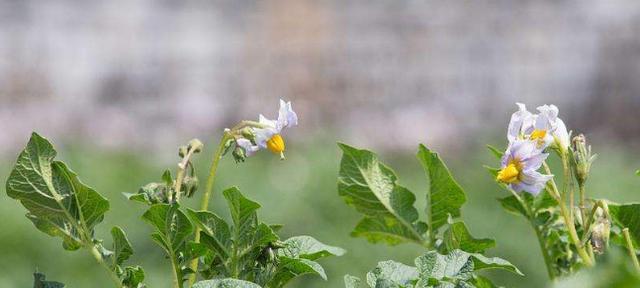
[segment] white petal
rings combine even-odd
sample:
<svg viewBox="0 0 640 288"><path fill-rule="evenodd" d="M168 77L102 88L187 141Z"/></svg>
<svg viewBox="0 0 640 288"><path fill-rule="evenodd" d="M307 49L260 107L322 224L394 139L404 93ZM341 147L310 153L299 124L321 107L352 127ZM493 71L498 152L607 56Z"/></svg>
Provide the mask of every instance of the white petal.
<svg viewBox="0 0 640 288"><path fill-rule="evenodd" d="M267 126L275 128L277 126L277 122L273 120L271 120L267 118L261 114L259 116L259 123Z"/></svg>
<svg viewBox="0 0 640 288"><path fill-rule="evenodd" d="M277 123L276 128L279 131L285 127L289 128L294 126L298 124L297 114L293 111L292 107L291 102L286 102L280 98L280 106Z"/></svg>
<svg viewBox="0 0 640 288"><path fill-rule="evenodd" d="M236 139L236 144L245 150L246 155L249 156L253 155L254 153L260 149L261 148L257 145L253 145L253 143L247 139L242 138L237 140Z"/></svg>
<svg viewBox="0 0 640 288"><path fill-rule="evenodd" d="M569 134L565 125L563 121L559 117L557 120L557 126L554 132L553 131L553 136L557 139L558 143L561 147L565 149L569 147L570 143Z"/></svg>
<svg viewBox="0 0 640 288"><path fill-rule="evenodd" d="M278 131L274 128L260 128L258 129L254 129L255 137L256 144L261 148L266 148L266 142L274 135L278 133Z"/></svg>
<svg viewBox="0 0 640 288"><path fill-rule="evenodd" d="M531 121L532 114L526 110L526 106L521 103L515 103L518 107L518 111L514 112L511 117L508 129L507 137L509 141L513 141L517 139L521 133Z"/></svg>

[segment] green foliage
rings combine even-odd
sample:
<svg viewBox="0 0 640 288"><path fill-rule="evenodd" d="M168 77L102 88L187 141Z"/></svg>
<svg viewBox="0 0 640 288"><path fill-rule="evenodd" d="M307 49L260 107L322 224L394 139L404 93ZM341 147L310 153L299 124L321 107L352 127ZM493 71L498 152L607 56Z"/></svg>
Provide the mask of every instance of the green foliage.
<svg viewBox="0 0 640 288"><path fill-rule="evenodd" d="M9 197L19 200L28 211L27 216L39 230L51 236L61 237L63 241L63 247L67 250L75 250L91 242L95 226L103 220L104 214L109 208L109 202L96 191L80 182L76 174L63 163L54 159L57 154L53 147L47 140L34 132L26 147L20 154L16 164L7 181L6 190Z"/></svg>
<svg viewBox="0 0 640 288"><path fill-rule="evenodd" d="M434 239L436 231L447 223L449 217L460 217L460 209L466 200L465 193L459 185L453 178L448 169L437 154L427 149L424 145L420 145L417 157L427 173L430 180L430 187L428 197L428 213L431 237Z"/></svg>
<svg viewBox="0 0 640 288"><path fill-rule="evenodd" d="M338 144L343 151L343 155L340 166L338 185L339 194L347 204L364 214L364 218L359 222L351 234L355 237L365 237L371 242L384 242L391 245L407 242L414 242L420 244L425 242L426 223L418 221L418 211L414 208L415 196L406 188L397 184L397 177L391 169L379 161L376 155L366 150L360 150L344 144Z"/></svg>
<svg viewBox="0 0 640 288"><path fill-rule="evenodd" d="M103 221L104 215L109 209L109 202L95 190L81 182L76 174L62 162L54 160L57 153L49 141L34 132L25 148L20 154L17 161L6 183L6 188L8 196L20 201L28 211L27 216L39 230L51 236L62 238L64 250L76 250L83 247L91 252L99 263L112 263L104 265L112 275L113 280L124 287L138 287L144 278L144 272L139 266L133 267L120 267L132 255L133 250L124 233L120 228L116 227L112 230L115 253L104 248L101 240L94 237L96 225ZM35 273L35 287L60 287L57 282L50 282L44 281L44 275Z"/></svg>
<svg viewBox="0 0 640 288"><path fill-rule="evenodd" d="M459 287L493 287L492 283L487 279L474 274L478 271L488 269L501 269L522 275L520 271L508 261L498 258L488 258L480 254L466 252L457 249L445 254L441 254L435 251L430 251L415 259L415 267L392 261L379 262L376 268L367 273L366 282L369 287ZM348 274L345 278L345 287L350 288L361 287L361 280Z"/></svg>
<svg viewBox="0 0 640 288"><path fill-rule="evenodd" d="M305 274L315 274L326 280L326 276L323 267L314 260L330 256L339 256L345 253L343 249L324 244L309 236L298 236L282 241L275 232L281 226L275 225L268 225L259 221L257 215L259 204L243 196L236 187L226 189L223 193L229 207L232 220L232 226L212 212L188 210L188 214L192 221L202 229L200 236L201 242L208 250L203 260L203 267L200 273L206 278L222 278L229 277L253 282L266 287L281 287L297 276Z"/></svg>
<svg viewBox="0 0 640 288"><path fill-rule="evenodd" d="M260 288L262 287L254 283L236 279L228 278L224 279L220 279L206 280L195 283L192 287L195 288Z"/></svg>
<svg viewBox="0 0 640 288"><path fill-rule="evenodd" d="M609 212L614 224L621 228L628 228L633 241L636 243L640 243L640 203L615 204L611 203L608 206Z"/></svg>
<svg viewBox="0 0 640 288"><path fill-rule="evenodd" d="M415 267L392 261L379 262L377 267L367 274L366 282L369 287L494 287L489 280L475 273L480 270L498 268L522 275L520 271L508 261L498 258L489 258L482 255L484 251L495 246L495 241L491 239L479 239L472 236L464 223L460 219L462 206L466 199L464 191L454 179L446 166L437 154L420 145L417 157L424 168L430 180L430 187L427 198L427 223L420 221L413 205L416 196L408 190L397 184L397 178L391 169L379 161L376 155L370 151L357 149L344 144L338 144L343 151L338 183L339 195L343 197L346 203L365 215L352 233L353 236L363 236L371 242L384 242L391 245L406 242L415 242L432 250L415 260ZM344 280L346 288L360 287L362 282L359 278L347 275ZM428 226L428 231L418 228ZM517 211L517 206L509 204Z"/></svg>
<svg viewBox="0 0 640 288"><path fill-rule="evenodd" d="M33 287L36 288L64 288L65 284L59 282L53 281L46 281L46 276L42 273L38 272L34 272L34 282Z"/></svg>

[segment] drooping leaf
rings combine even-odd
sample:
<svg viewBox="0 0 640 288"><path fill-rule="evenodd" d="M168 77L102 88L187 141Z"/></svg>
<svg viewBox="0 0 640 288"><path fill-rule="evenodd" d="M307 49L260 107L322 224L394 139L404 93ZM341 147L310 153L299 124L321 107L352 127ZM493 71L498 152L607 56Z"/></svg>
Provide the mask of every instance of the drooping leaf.
<svg viewBox="0 0 640 288"><path fill-rule="evenodd" d="M139 266L127 266L124 270L122 276L121 274L122 284L127 288L132 288L145 287L142 284L145 278L145 274L143 269Z"/></svg>
<svg viewBox="0 0 640 288"><path fill-rule="evenodd" d="M370 287L410 287L411 283L415 281L418 277L418 270L414 267L409 266L404 264L392 261L383 261L378 263L377 267L371 271L367 273L367 282Z"/></svg>
<svg viewBox="0 0 640 288"><path fill-rule="evenodd" d="M65 284L59 282L53 281L46 281L46 276L42 273L38 272L34 272L34 283L33 287L36 288L64 288Z"/></svg>
<svg viewBox="0 0 640 288"><path fill-rule="evenodd" d="M345 288L361 288L362 281L360 278L353 276L349 275L345 275L344 278Z"/></svg>
<svg viewBox="0 0 640 288"><path fill-rule="evenodd" d="M54 160L57 153L47 140L34 132L31 137L25 149L20 153L17 162L6 183L6 190L9 197L19 200L28 211L27 217L31 220L38 229L52 236L57 236L63 238L63 247L68 250L75 250L82 246L82 243L91 241L94 227L103 220L104 214L109 208L109 202L97 192L80 181L75 173L68 168L64 163Z"/></svg>
<svg viewBox="0 0 640 288"><path fill-rule="evenodd" d="M614 223L618 225L621 228L628 228L631 236L635 243L640 243L640 203L629 203L623 204L609 203L608 206L610 214Z"/></svg>
<svg viewBox="0 0 640 288"><path fill-rule="evenodd" d="M228 278L223 279L216 279L200 281L194 284L191 288L261 288L261 286L251 282L236 279Z"/></svg>
<svg viewBox="0 0 640 288"><path fill-rule="evenodd" d="M114 253L113 257L115 265L122 265L124 261L126 261L133 253L133 249L124 232L120 227L116 226L112 228L111 233L113 240L113 249Z"/></svg>
<svg viewBox="0 0 640 288"><path fill-rule="evenodd" d="M516 267L508 261L498 257L487 257L481 254L475 253L470 253L470 257L473 261L474 265L474 271L482 270L487 269L500 269L508 271L519 275L524 276L524 274Z"/></svg>
<svg viewBox="0 0 640 288"><path fill-rule="evenodd" d="M506 197L497 199L505 210L514 214L523 216L527 218L529 217L527 212L526 210L518 200L515 196L511 195Z"/></svg>
<svg viewBox="0 0 640 288"><path fill-rule="evenodd" d="M461 187L454 179L446 166L437 154L427 149L424 145L420 145L417 156L428 175L430 180L430 190L428 194L428 215L430 228L433 234L441 227L446 224L450 215L455 218L460 216L460 209L466 200L465 194Z"/></svg>
<svg viewBox="0 0 640 288"><path fill-rule="evenodd" d="M326 257L331 255L336 256L342 256L345 252L345 250L341 248L324 244L312 237L308 236L295 236L284 241L284 245L285 247L278 250L279 255L292 258L303 258L313 260Z"/></svg>
<svg viewBox="0 0 640 288"><path fill-rule="evenodd" d="M466 252L473 253L482 253L486 250L494 247L496 242L492 239L477 239L472 236L463 222L459 221L450 223L443 236L443 240L448 252L456 249L460 249Z"/></svg>
<svg viewBox="0 0 640 288"><path fill-rule="evenodd" d="M269 282L268 287L281 287L283 286L292 279L298 276L306 274L314 274L319 276L326 281L327 278L325 272L321 265L314 261L302 258L292 258L281 256L279 259L278 270Z"/></svg>
<svg viewBox="0 0 640 288"><path fill-rule="evenodd" d="M397 184L397 178L393 171L379 160L375 154L367 150L360 150L345 144L338 144L343 152L340 168L338 183L339 194L346 203L365 215L353 232L352 236L362 236L373 242L385 242L391 245L406 242L425 243L424 232L426 224L418 220L418 213L413 205L415 201L415 195L405 188Z"/></svg>

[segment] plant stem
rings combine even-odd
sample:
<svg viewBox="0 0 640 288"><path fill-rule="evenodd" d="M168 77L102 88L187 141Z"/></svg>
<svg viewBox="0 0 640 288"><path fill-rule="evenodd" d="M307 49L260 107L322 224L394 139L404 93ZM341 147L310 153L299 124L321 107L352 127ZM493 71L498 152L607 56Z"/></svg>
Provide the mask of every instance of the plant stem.
<svg viewBox="0 0 640 288"><path fill-rule="evenodd" d="M626 242L626 244L629 254L633 261L633 263L637 271L640 272L640 264L636 255L635 250L635 249L631 240L629 232L629 229L625 227L622 231Z"/></svg>
<svg viewBox="0 0 640 288"><path fill-rule="evenodd" d="M183 181L184 181L185 171L188 164L192 155L193 155L196 149L195 147L192 147L187 153L184 157L182 161L178 164L178 170L176 178L176 182L174 187L175 195L175 202L178 203L180 199L180 191Z"/></svg>
<svg viewBox="0 0 640 288"><path fill-rule="evenodd" d="M176 265L176 260L175 255L170 255L170 258L173 271L173 287L176 288L181 288L183 287L183 283L180 278L182 278L181 273L180 267Z"/></svg>
<svg viewBox="0 0 640 288"><path fill-rule="evenodd" d="M551 179L551 189L549 191L552 195L558 202L558 205L565 225L569 233L570 239L575 247L581 259L582 259L586 266L593 266L593 260L586 251L579 238L572 218L565 205L563 195L561 195L557 189L557 185L553 179ZM551 174L550 169L545 160L543 164L544 169L547 174Z"/></svg>
<svg viewBox="0 0 640 288"><path fill-rule="evenodd" d="M99 264L108 271L109 276L116 286L117 287L123 287L119 278L108 265L104 262L101 254L93 243L91 243L87 247L87 248L92 255Z"/></svg>
<svg viewBox="0 0 640 288"><path fill-rule="evenodd" d="M201 200L200 210L208 210L209 201L213 188L218 165L224 151L226 142L233 136L227 131L225 131L216 150L214 154L207 181L204 194ZM189 287L191 287L195 281L197 276L198 258L191 260L190 267L195 273L189 275ZM194 242L196 243L200 243L200 233L201 229L196 226Z"/></svg>
<svg viewBox="0 0 640 288"><path fill-rule="evenodd" d="M535 222L535 216L530 206L527 202L523 200L513 190L509 189L516 198L525 209L528 215L528 219L530 223L536 234L537 238L540 248L545 264L546 269L550 280L555 280L555 274L552 265L551 259L549 255L545 245L543 236L541 233L541 231Z"/></svg>

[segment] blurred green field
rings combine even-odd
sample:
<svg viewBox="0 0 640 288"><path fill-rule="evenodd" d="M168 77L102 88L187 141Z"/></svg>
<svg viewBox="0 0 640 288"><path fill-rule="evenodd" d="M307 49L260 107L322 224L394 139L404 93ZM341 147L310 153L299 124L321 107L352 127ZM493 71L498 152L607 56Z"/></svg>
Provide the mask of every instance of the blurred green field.
<svg viewBox="0 0 640 288"><path fill-rule="evenodd" d="M285 224L282 237L309 234L326 243L342 247L348 250L348 254L338 258L328 258L322 261L329 278L328 283L310 275L291 283L289 287L342 287L343 274L362 276L379 261L390 259L409 264L421 253L421 247L409 244L392 247L370 244L362 239L351 238L348 234L359 218L358 214L344 204L337 194L336 183L340 154L333 140L317 139L309 143L296 142L290 143L286 162L268 153L260 153L245 163L237 164L228 156L222 161L211 209L217 213L229 217L221 196L221 189L234 185L238 186L244 194L262 204L259 214L265 222ZM168 287L171 279L170 267L161 250L148 237L152 229L139 220L144 208L141 204L127 201L120 192L134 192L142 185L152 181L157 181L165 168L174 166L178 159L162 161L156 159L169 159L166 155L159 157L128 151L97 151L85 146L62 146L58 143L60 158L79 174L81 179L111 200L111 209L96 232L110 245L108 233L111 226L119 225L127 232L136 252L131 262L140 264L146 269L148 287ZM482 164L497 165L497 161L479 142L470 144L465 153L451 152L442 155L456 178L466 191L468 200L463 210L463 216L475 237L495 237L498 246L488 254L503 257L516 265L527 275L523 278L500 271L486 274L498 284L510 287L544 287L546 274L535 236L526 222L504 212L495 199L507 195L496 186L483 168ZM110 287L108 277L85 251L68 252L61 249L61 241L50 237L36 230L24 216L25 210L18 202L7 197L3 183L0 196L0 287L32 287L32 272L36 269L47 274L48 278L66 283L70 287ZM616 201L637 201L640 178L633 174L640 165L640 155L610 144L607 148L600 145L593 148L600 156L593 168L588 190L594 195ZM380 153L382 158L397 172L401 183L417 195L416 207L423 213L428 182L414 155L414 150L400 153ZM197 156L196 163L202 183L205 179L213 146L208 144L203 154ZM17 155L3 158L0 170L0 178L5 181ZM201 194L184 204L197 208Z"/></svg>

